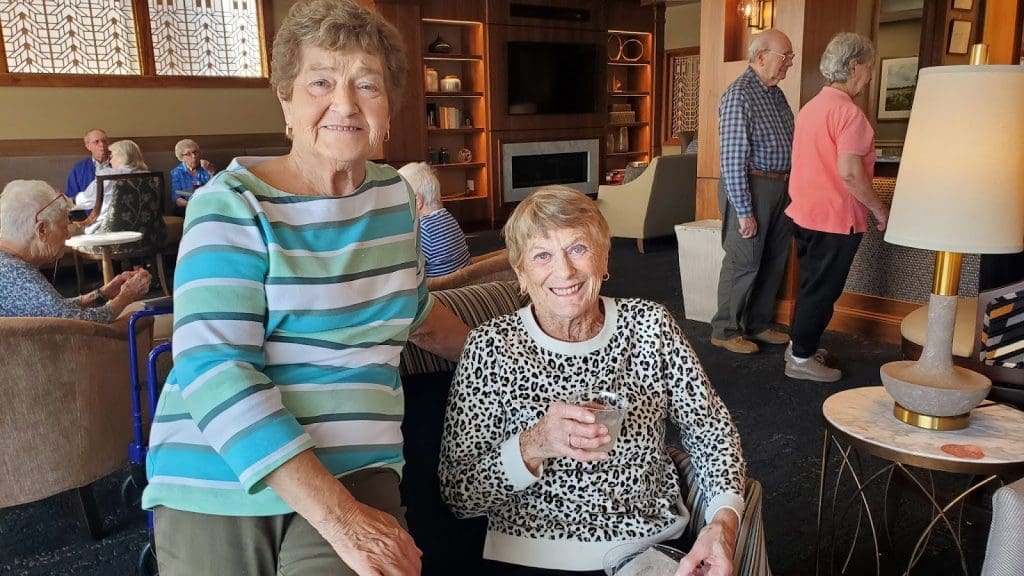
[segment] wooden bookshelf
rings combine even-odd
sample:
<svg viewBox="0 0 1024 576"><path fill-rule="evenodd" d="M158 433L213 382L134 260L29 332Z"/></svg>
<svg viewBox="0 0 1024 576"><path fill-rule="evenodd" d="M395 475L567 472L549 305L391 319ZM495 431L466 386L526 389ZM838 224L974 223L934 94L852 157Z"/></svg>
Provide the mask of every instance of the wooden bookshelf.
<svg viewBox="0 0 1024 576"><path fill-rule="evenodd" d="M618 30L609 30L607 38L608 57L607 62L607 109L602 146L602 175L612 170L623 170L630 161L650 161L652 145L652 110L651 97L653 86L652 56L654 47L652 33ZM634 113L630 121L620 119L612 120L613 112L626 112L620 108L626 108Z"/></svg>

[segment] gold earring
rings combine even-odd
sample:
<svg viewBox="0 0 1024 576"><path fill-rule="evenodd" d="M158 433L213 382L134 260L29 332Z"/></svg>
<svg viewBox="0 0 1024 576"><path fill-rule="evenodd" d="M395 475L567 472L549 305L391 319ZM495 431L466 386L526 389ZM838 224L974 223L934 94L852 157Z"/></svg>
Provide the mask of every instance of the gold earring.
<svg viewBox="0 0 1024 576"><path fill-rule="evenodd" d="M384 142L388 142L390 139L390 131L389 127L386 131L386 136L385 134Z"/></svg>
<svg viewBox="0 0 1024 576"><path fill-rule="evenodd" d="M290 124L286 124L285 129L285 134L288 139L291 139L293 134L293 130L291 125Z"/></svg>
<svg viewBox="0 0 1024 576"><path fill-rule="evenodd" d="M602 281L608 281L610 277L610 275L607 271L602 277Z"/></svg>

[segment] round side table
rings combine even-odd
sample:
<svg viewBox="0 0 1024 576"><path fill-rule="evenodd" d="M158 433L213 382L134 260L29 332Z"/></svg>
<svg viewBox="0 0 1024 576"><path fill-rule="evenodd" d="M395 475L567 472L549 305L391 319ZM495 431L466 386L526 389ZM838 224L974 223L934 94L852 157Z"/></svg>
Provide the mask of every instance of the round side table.
<svg viewBox="0 0 1024 576"><path fill-rule="evenodd" d="M859 503L869 527L875 550L876 575L881 573L878 532L865 490L874 482L886 477L891 480L894 472L901 471L931 504L932 519L918 539L910 557L904 574L909 573L922 554L932 530L940 523L949 529L959 552L961 568L967 574L966 560L959 539L959 529L955 529L948 513L976 490L1003 477L1014 478L1024 475L1024 412L1005 405L986 402L972 411L968 428L955 431L933 431L910 426L892 416L893 399L880 385L846 390L827 397L822 409L825 421L817 520L817 569L821 568L822 536L822 513L830 451L833 447L839 456L839 465L832 496L832 515L834 524L840 484L844 473L849 474L856 489L847 506ZM972 476L970 486L944 503L909 471L910 467ZM867 478L861 478L852 458L863 454L886 460L889 464ZM856 542L856 535L846 556L848 563ZM857 534L860 529L860 514L858 514ZM883 498L888 499L888 484Z"/></svg>
<svg viewBox="0 0 1024 576"><path fill-rule="evenodd" d="M114 276L110 250L112 246L134 242L142 239L143 233L135 231L122 231L118 232L111 232L79 235L72 237L65 241L66 246L77 249L84 247L100 247L102 252L102 268L104 285L110 282Z"/></svg>

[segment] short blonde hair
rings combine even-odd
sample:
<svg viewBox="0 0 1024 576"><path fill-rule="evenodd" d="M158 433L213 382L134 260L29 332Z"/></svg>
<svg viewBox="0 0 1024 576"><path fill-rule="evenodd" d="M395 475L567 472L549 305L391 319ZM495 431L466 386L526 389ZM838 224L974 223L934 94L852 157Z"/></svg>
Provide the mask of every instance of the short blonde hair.
<svg viewBox="0 0 1024 576"><path fill-rule="evenodd" d="M407 73L406 51L398 31L376 12L361 6L353 0L299 0L289 11L274 39L270 83L280 100L287 101L291 100L294 82L301 68L301 54L303 46L311 46L331 51L359 48L368 54L380 57L383 64L389 109L393 115L400 102Z"/></svg>
<svg viewBox="0 0 1024 576"><path fill-rule="evenodd" d="M54 201L57 196L64 197L45 181L37 180L13 180L5 186L0 195L0 238L21 244L31 241L35 232L35 213L45 206L39 216L40 221L45 221L52 226L56 226L67 214L70 205L66 199Z"/></svg>
<svg viewBox="0 0 1024 576"><path fill-rule="evenodd" d="M149 169L143 158L141 150L137 144L131 140L120 140L110 145L109 149L112 157L115 154L124 160L124 165L140 171L148 171Z"/></svg>
<svg viewBox="0 0 1024 576"><path fill-rule="evenodd" d="M559 229L572 229L582 231L594 248L607 256L611 246L610 230L607 222L597 207L595 202L577 190L564 186L548 186L535 191L517 206L502 229L508 251L509 262L514 269L518 270L522 261L526 247L532 238L543 237Z"/></svg>
<svg viewBox="0 0 1024 576"><path fill-rule="evenodd" d="M409 184L416 195L420 197L424 206L428 208L442 208L443 204L440 198L440 184L431 166L424 162L407 163L398 170L399 174L403 176Z"/></svg>
<svg viewBox="0 0 1024 576"><path fill-rule="evenodd" d="M198 144L194 140L185 138L180 140L175 144L174 151L175 156L179 161L183 160L183 156L184 152L190 149L199 150L200 148Z"/></svg>

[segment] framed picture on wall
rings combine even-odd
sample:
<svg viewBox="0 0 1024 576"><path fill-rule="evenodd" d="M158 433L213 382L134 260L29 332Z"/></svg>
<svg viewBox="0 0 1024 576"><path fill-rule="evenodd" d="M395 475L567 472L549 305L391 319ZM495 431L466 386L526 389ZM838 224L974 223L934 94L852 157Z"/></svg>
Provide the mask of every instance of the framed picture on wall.
<svg viewBox="0 0 1024 576"><path fill-rule="evenodd" d="M953 9L962 10L972 10L973 6L974 0L953 0Z"/></svg>
<svg viewBox="0 0 1024 576"><path fill-rule="evenodd" d="M949 54L967 54L969 50L972 25L972 21L960 20L955 20L951 22L951 27L947 52Z"/></svg>
<svg viewBox="0 0 1024 576"><path fill-rule="evenodd" d="M918 68L918 57L910 57L881 59L879 90L877 120L896 120L909 119L916 87Z"/></svg>

